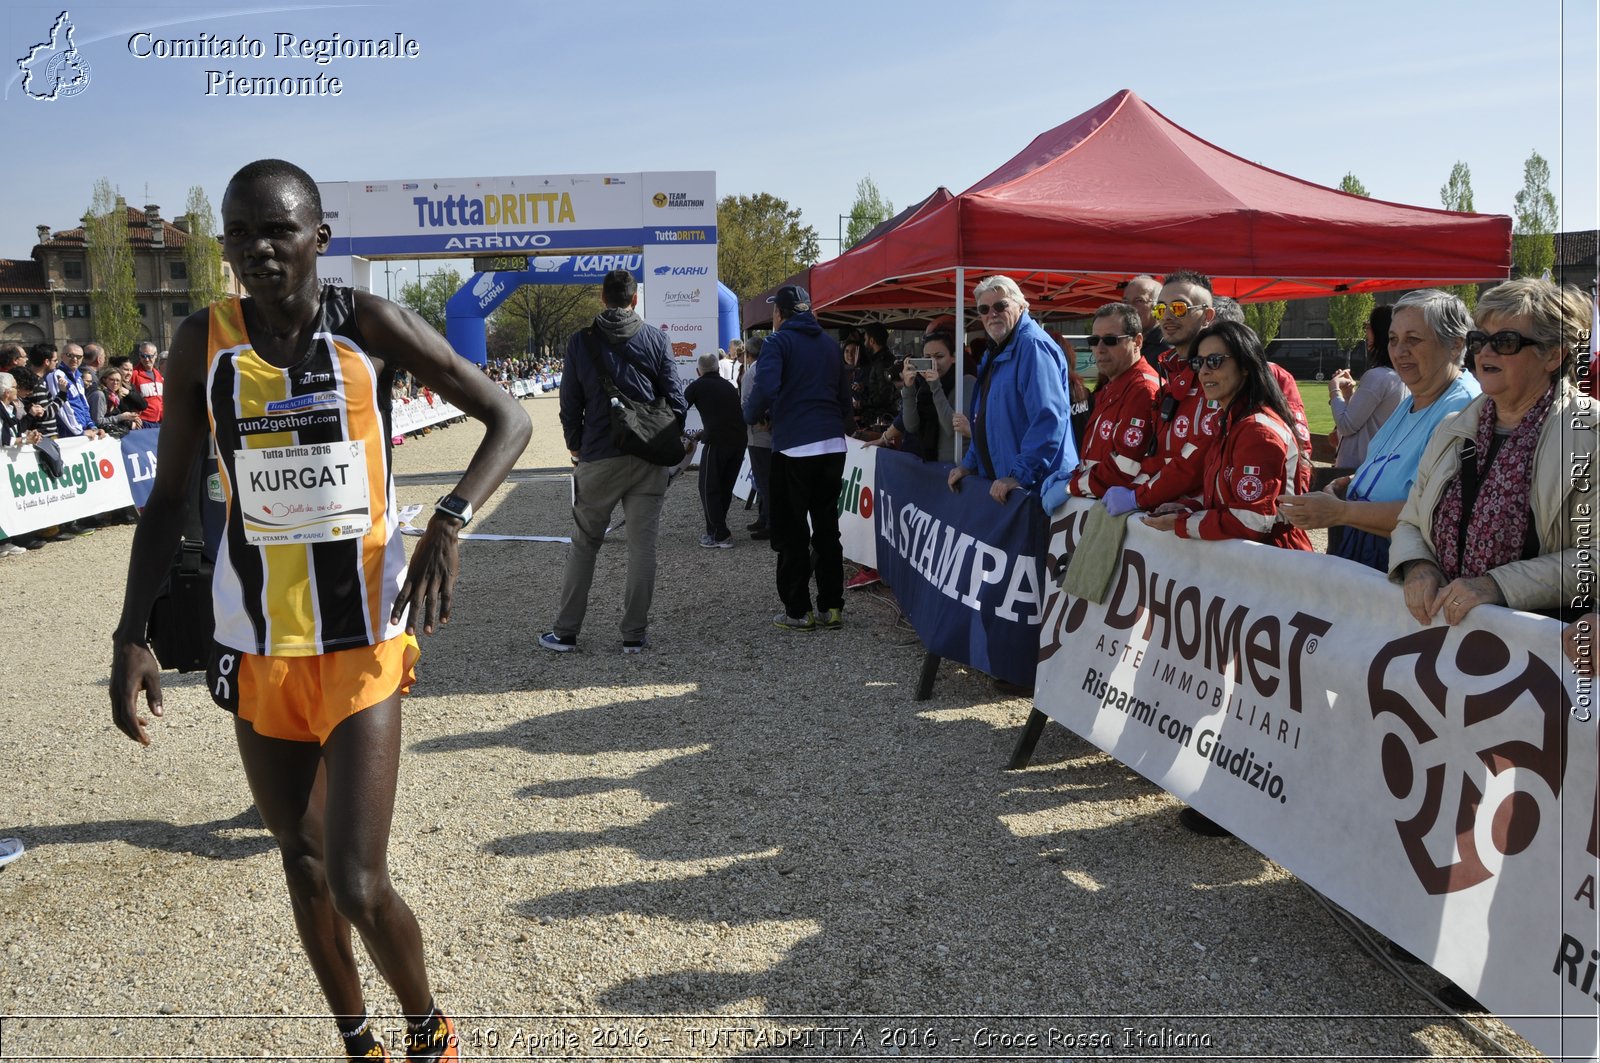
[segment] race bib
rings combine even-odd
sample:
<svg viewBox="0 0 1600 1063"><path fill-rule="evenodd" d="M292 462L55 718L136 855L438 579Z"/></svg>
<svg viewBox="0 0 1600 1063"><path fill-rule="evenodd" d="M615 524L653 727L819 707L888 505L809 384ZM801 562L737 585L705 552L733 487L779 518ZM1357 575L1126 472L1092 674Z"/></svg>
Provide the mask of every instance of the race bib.
<svg viewBox="0 0 1600 1063"><path fill-rule="evenodd" d="M364 441L344 441L336 443L237 450L235 454L236 485L246 541L254 545L298 544L337 541L361 536L372 527Z"/></svg>

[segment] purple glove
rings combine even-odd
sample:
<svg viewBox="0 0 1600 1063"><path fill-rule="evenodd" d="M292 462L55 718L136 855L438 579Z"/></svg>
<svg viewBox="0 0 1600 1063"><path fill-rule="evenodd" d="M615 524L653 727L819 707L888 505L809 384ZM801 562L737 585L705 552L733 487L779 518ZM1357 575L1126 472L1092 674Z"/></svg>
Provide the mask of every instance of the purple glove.
<svg viewBox="0 0 1600 1063"><path fill-rule="evenodd" d="M1108 489L1104 495L1102 500L1109 515L1115 517L1134 511L1138 509L1134 491L1129 487L1116 486Z"/></svg>

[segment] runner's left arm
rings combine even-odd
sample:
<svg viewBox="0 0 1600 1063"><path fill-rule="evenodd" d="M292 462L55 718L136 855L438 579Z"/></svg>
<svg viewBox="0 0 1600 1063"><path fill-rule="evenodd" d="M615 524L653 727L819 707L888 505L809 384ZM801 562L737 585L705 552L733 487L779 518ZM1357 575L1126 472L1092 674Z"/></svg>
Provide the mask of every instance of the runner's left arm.
<svg viewBox="0 0 1600 1063"><path fill-rule="evenodd" d="M394 367L404 370L486 427L486 433L453 493L468 500L476 511L502 483L531 438L531 423L525 411L474 363L457 354L429 324L414 312L382 299L358 291L355 295L357 322L373 351ZM429 634L449 619L454 582L458 571L457 534L462 526L459 520L434 512L415 550L391 617L396 622L409 611L407 631Z"/></svg>

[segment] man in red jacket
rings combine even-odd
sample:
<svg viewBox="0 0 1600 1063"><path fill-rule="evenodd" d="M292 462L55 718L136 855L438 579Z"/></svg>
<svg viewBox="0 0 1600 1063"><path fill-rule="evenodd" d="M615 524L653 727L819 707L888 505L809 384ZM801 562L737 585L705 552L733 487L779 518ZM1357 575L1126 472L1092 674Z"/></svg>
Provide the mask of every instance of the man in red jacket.
<svg viewBox="0 0 1600 1063"><path fill-rule="evenodd" d="M1096 313L1089 340L1100 378L1093 396L1093 411L1080 445L1081 460L1076 469L1052 474L1042 488L1045 511L1052 511L1068 496L1098 498L1114 487L1128 487L1139 474L1154 428L1152 424L1161 382L1155 368L1141 356L1143 341L1138 312L1131 304L1115 303L1101 307Z"/></svg>
<svg viewBox="0 0 1600 1063"><path fill-rule="evenodd" d="M145 398L146 406L140 413L144 427L159 426L162 420L164 380L162 374L156 367L156 348L153 343L143 342L137 346L134 363L129 376L129 387Z"/></svg>
<svg viewBox="0 0 1600 1063"><path fill-rule="evenodd" d="M1173 347L1164 359L1165 377L1153 411L1156 444L1143 463L1143 471L1130 488L1108 489L1104 496L1107 509L1114 516L1137 509L1149 512L1167 502L1198 493L1207 452L1217 437L1221 411L1208 402L1188 361L1197 335L1216 316L1210 278L1194 271L1179 271L1167 276L1154 311L1166 340Z"/></svg>

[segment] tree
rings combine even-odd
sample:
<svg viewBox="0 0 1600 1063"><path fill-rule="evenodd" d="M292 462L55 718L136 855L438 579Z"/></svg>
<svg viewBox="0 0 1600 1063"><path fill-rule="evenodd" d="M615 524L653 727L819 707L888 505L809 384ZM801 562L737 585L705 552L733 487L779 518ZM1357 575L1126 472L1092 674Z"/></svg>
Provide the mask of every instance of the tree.
<svg viewBox="0 0 1600 1063"><path fill-rule="evenodd" d="M1352 350L1358 341L1364 338L1364 328L1370 318L1375 302L1374 297L1369 293L1332 296L1329 301L1329 322L1340 349L1347 352ZM1353 173L1347 173L1340 183L1341 190L1347 193L1364 197L1370 194Z"/></svg>
<svg viewBox="0 0 1600 1063"><path fill-rule="evenodd" d="M224 294L220 246L216 238L215 218L209 201L202 187L197 185L190 188L186 208L189 227L184 249L191 306L196 309L207 306Z"/></svg>
<svg viewBox="0 0 1600 1063"><path fill-rule="evenodd" d="M1447 211L1474 212L1474 201L1469 167L1465 162L1459 161L1453 166L1446 184L1440 190L1442 204ZM1477 286L1472 283L1445 288L1463 300L1469 311L1475 309L1477 298Z"/></svg>
<svg viewBox="0 0 1600 1063"><path fill-rule="evenodd" d="M1263 346L1271 343L1277 336L1287 309L1287 301L1270 301L1247 304L1242 304L1246 324L1256 332Z"/></svg>
<svg viewBox="0 0 1600 1063"><path fill-rule="evenodd" d="M462 287L463 279L453 268L443 268L423 279L405 284L401 288L399 302L417 313L442 335L446 327L446 302Z"/></svg>
<svg viewBox="0 0 1600 1063"><path fill-rule="evenodd" d="M494 358L560 356L569 337L592 320L602 309L598 287L591 285L525 285L509 295L489 317L488 354Z"/></svg>
<svg viewBox="0 0 1600 1063"><path fill-rule="evenodd" d="M1557 203L1550 189L1550 173L1548 163L1535 150L1525 164L1523 189L1515 196L1515 219L1512 255L1514 272L1521 277L1539 277L1551 269L1555 258L1554 235L1558 222Z"/></svg>
<svg viewBox="0 0 1600 1063"><path fill-rule="evenodd" d="M127 354L140 339L142 325L137 304L133 261L126 205L104 177L95 183L88 213L83 218L90 289L90 309L93 334L110 354Z"/></svg>
<svg viewBox="0 0 1600 1063"><path fill-rule="evenodd" d="M743 299L772 287L819 258L818 237L813 227L800 224L801 212L784 201L765 192L750 196L732 195L723 197L718 204L718 270L720 280Z"/></svg>
<svg viewBox="0 0 1600 1063"><path fill-rule="evenodd" d="M894 215L894 205L883 197L869 174L857 183L856 197L849 214L849 220L845 231L843 250L858 244L872 228Z"/></svg>

